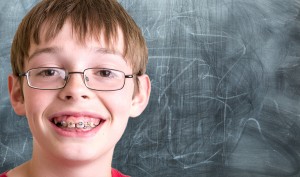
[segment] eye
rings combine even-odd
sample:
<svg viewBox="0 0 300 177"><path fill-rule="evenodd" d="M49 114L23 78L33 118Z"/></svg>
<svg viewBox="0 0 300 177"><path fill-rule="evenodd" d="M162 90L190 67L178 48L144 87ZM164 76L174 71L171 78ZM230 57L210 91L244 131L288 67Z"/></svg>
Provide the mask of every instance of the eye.
<svg viewBox="0 0 300 177"><path fill-rule="evenodd" d="M47 68L43 69L39 69L36 73L35 75L41 77L47 77L60 76L61 74L60 70L53 68Z"/></svg>
<svg viewBox="0 0 300 177"><path fill-rule="evenodd" d="M106 81L114 81L118 80L123 79L123 73L120 71L115 70L111 69L103 68L90 68L92 69L88 69L86 73L85 71L86 76L91 80Z"/></svg>
<svg viewBox="0 0 300 177"><path fill-rule="evenodd" d="M105 78L111 78L115 77L115 75L113 71L112 70L104 69L100 69L102 70L98 70L97 75L102 77Z"/></svg>
<svg viewBox="0 0 300 177"><path fill-rule="evenodd" d="M47 69L49 70L45 70L41 73L46 76L51 76L55 75L56 71L54 70L53 70Z"/></svg>

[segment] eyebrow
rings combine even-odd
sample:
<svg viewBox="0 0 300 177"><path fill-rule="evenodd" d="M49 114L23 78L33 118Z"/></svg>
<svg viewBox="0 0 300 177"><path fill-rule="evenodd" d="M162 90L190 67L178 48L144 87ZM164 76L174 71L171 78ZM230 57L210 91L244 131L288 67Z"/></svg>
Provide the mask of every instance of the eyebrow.
<svg viewBox="0 0 300 177"><path fill-rule="evenodd" d="M63 49L59 47L45 47L47 48L43 48L35 50L28 58L28 60L30 60L35 57L42 54L48 54L57 55L63 51ZM91 51L93 51L97 53L104 54L112 54L121 56L123 59L123 54L120 53L120 52L112 50L106 48L94 47L96 48L91 48Z"/></svg>
<svg viewBox="0 0 300 177"><path fill-rule="evenodd" d="M28 60L29 60L35 57L44 53L51 54L57 54L61 52L62 50L61 48L57 47L46 47L48 48L43 48L35 50L28 58Z"/></svg>
<svg viewBox="0 0 300 177"><path fill-rule="evenodd" d="M95 53L108 54L112 54L119 55L123 57L123 54L120 52L113 50L112 50L105 48L95 48L93 49L97 52Z"/></svg>

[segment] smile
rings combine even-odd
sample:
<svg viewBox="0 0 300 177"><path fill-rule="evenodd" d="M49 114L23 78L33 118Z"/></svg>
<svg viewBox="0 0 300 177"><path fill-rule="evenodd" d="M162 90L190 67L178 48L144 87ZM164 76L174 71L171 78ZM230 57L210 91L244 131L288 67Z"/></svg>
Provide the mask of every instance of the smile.
<svg viewBox="0 0 300 177"><path fill-rule="evenodd" d="M101 120L100 120L97 122L87 122L81 121L77 122L69 121L63 121L59 122L54 119L53 123L58 127L64 128L68 128L70 129L74 128L81 129L89 129L94 128L100 124L101 122Z"/></svg>
<svg viewBox="0 0 300 177"><path fill-rule="evenodd" d="M53 115L51 119L50 117L50 122L57 128L55 129L63 134L67 132L71 133L71 132L75 133L74 136L81 132L83 133L86 132L90 132L99 129L96 127L100 127L106 120L99 117L99 115L88 114L80 113L61 113L63 114L59 114Z"/></svg>

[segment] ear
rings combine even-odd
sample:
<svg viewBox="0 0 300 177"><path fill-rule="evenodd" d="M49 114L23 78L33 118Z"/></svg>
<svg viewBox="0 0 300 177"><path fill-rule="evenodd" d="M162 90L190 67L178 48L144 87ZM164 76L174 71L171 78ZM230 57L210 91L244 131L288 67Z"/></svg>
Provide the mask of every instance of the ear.
<svg viewBox="0 0 300 177"><path fill-rule="evenodd" d="M16 113L16 114L21 115L25 115L25 109L24 100L23 98L21 86L19 81L17 77L11 74L11 75L8 76L8 89L9 91L11 104L13 108Z"/></svg>
<svg viewBox="0 0 300 177"><path fill-rule="evenodd" d="M136 117L140 115L143 112L147 105L149 101L151 89L151 83L149 78L148 75L144 74L144 75L138 77L139 81L139 91L137 91L133 97L132 106L130 112L130 117Z"/></svg>

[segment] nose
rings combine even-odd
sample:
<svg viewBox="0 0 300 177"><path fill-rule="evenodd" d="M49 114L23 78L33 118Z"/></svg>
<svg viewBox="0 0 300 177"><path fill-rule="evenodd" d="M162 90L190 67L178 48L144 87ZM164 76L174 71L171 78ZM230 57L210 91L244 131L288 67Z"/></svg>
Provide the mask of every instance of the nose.
<svg viewBox="0 0 300 177"><path fill-rule="evenodd" d="M66 80L66 84L64 88L60 90L59 97L64 100L78 100L87 99L91 98L91 90L86 87L84 83L83 72L69 72L67 77Z"/></svg>

